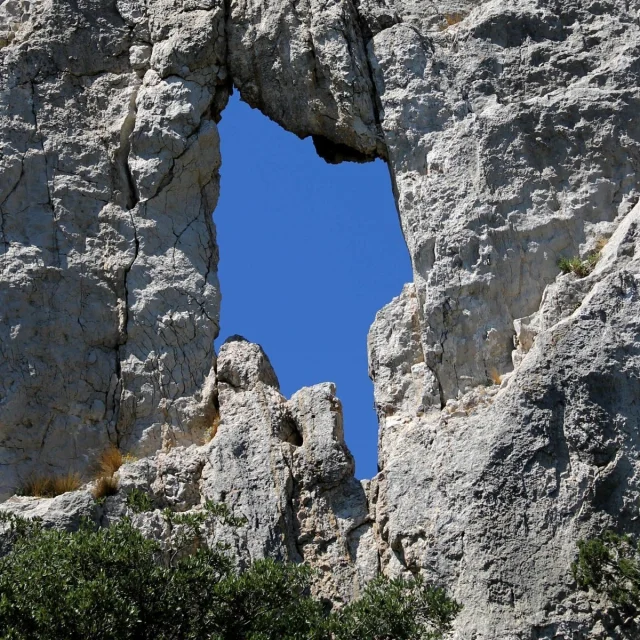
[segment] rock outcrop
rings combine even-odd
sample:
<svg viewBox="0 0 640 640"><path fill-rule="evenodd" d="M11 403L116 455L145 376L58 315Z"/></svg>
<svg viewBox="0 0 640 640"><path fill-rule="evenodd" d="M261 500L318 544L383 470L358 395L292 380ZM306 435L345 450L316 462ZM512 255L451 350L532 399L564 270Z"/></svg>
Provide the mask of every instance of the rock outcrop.
<svg viewBox="0 0 640 640"><path fill-rule="evenodd" d="M244 526L217 526L212 542L228 543L241 564L267 556L294 562L308 561L321 571L315 586L318 595L339 602L349 601L378 570L378 556L364 488L353 476L354 462L344 442L341 406L332 383L302 389L288 401L279 392L277 378L262 348L236 337L223 344L218 359L219 414L215 420L216 430L208 435L204 443L172 447L121 467L118 473L119 492L98 505L90 494L92 486L51 499L12 497L1 507L27 517L40 516L48 526L76 527L82 515L105 525L115 518L130 515L145 534L163 540L169 535L163 509L182 513L199 510L207 500L226 504L232 515L246 519ZM138 513L127 507L127 497L133 490L142 491L150 498L152 507L148 512Z"/></svg>
<svg viewBox="0 0 640 640"><path fill-rule="evenodd" d="M109 442L141 458L121 471L122 495L135 486L150 492L158 508L197 509L205 499L221 500L249 521L241 533L222 532L242 561L268 554L318 566L317 592L336 601L348 600L378 569L390 574L421 572L446 584L465 606L454 632L459 639L592 638L625 637L584 594L576 594L569 569L577 540L607 525L638 534L638 347L638 171L640 164L640 3L626 0L332 0L328 2L281 0L6 0L0 3L0 233L2 237L0 289L0 497L8 498L32 472L86 471ZM319 154L330 162L384 158L388 165L415 278L377 317L369 336L370 367L379 419L379 473L370 483L358 484L343 438L340 407L331 384L302 390L288 401L280 395L275 374L260 347L238 339L226 343L217 360L213 348L220 306L215 231L211 218L219 190L218 120L234 85L248 103L300 137L312 136ZM12 497L3 508L46 515L55 526L72 526L79 512L107 521L126 509L123 495L96 510L81 492L46 502ZM589 275L561 274L557 261L577 255L596 266ZM162 536L159 512L138 517L148 534ZM201 444L214 424L215 437Z"/></svg>
<svg viewBox="0 0 640 640"><path fill-rule="evenodd" d="M388 572L425 571L434 577L448 577L465 606L458 632L460 638L598 638L627 637L601 621L580 592L575 592L570 566L576 554L575 541L610 527L638 534L639 461L638 452L638 395L640 391L638 348L640 344L638 235L639 205L628 214L603 251L595 272L581 280L566 274L547 289L535 323L541 329L519 367L494 388L473 390L456 400L450 400L441 413L411 414L410 397L398 411L382 419L381 456L385 469L372 481L371 506L384 566ZM407 355L415 355L415 334L407 320L413 299L409 290L380 315L370 337L373 342L386 338L390 320L394 321L393 344L402 344ZM405 397L411 392L411 369L401 378L408 382ZM387 387L378 394L378 402L389 402ZM381 357L371 365L389 367Z"/></svg>

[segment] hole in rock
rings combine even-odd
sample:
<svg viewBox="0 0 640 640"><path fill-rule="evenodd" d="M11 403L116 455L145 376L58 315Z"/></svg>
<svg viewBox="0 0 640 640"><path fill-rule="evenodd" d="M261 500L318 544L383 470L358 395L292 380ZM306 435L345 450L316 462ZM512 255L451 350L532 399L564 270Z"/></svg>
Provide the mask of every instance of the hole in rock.
<svg viewBox="0 0 640 640"><path fill-rule="evenodd" d="M412 279L409 257L398 221L388 169L383 162L329 164L319 157L310 138L303 141L240 101L236 91L222 115L220 127L222 158L220 199L214 215L220 252L219 275L222 293L220 346L229 335L238 334L262 345L276 370L283 394L288 397L302 387L328 381L336 382L337 394L343 404L346 441L356 460L358 478L371 477L377 472L377 422L373 405L373 388L368 376L366 337L377 311L399 294L404 284Z"/></svg>

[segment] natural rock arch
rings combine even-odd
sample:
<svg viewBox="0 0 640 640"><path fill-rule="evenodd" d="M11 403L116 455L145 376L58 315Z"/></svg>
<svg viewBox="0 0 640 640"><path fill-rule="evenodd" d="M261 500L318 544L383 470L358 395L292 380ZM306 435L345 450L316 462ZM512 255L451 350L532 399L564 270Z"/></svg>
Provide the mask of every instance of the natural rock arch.
<svg viewBox="0 0 640 640"><path fill-rule="evenodd" d="M350 548L345 566L370 569L379 561L386 572L423 571L449 582L466 606L459 622L459 637L508 638L581 633L601 638L606 632L578 596L570 596L569 568L574 539L601 525L637 529L637 325L636 244L639 150L636 3L539 0L422 3L336 0L330 2L159 0L145 4L132 0L41 0L0 5L1 124L0 193L1 230L0 493L5 498L32 469L85 468L110 439L151 455L166 440L188 443L213 420L219 390L212 347L218 324L217 249L209 215L217 199L219 155L216 121L234 81L245 100L298 136L313 135L324 155L381 156L388 160L415 281L379 315L369 338L380 426L380 472L336 544ZM323 470L312 503L330 486L334 500L322 513L344 513L339 496L349 465L336 424L328 419L318 441L327 447L305 449L300 483L317 450ZM598 268L585 280L558 279L558 257L589 253L601 236L612 237ZM484 386L510 370L515 319L519 321L520 367L501 389ZM282 503L282 521L302 522L286 499ZM366 559L349 542L367 530ZM313 398L334 415L330 388ZM256 539L272 540L278 524L256 532ZM289 477L284 454L273 483Z"/></svg>

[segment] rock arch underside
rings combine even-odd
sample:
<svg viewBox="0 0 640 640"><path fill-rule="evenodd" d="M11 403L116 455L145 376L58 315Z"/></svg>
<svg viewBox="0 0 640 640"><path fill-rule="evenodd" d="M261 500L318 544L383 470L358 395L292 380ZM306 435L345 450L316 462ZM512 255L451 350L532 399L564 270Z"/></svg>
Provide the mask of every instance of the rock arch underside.
<svg viewBox="0 0 640 640"><path fill-rule="evenodd" d="M624 637L605 627L600 609L574 588L570 568L577 540L608 527L639 534L640 250L640 1L626 0L8 0L0 3L0 492L5 508L71 528L81 515L114 518L125 509L120 495L97 507L87 489L45 500L10 497L31 473L90 472L97 455L112 442L139 458L120 469L121 494L134 486L149 490L157 504L187 510L215 498L249 519L240 531L218 531L243 561L269 555L317 567L315 591L337 602L348 601L379 570L391 575L422 573L447 585L463 606L453 637L466 640ZM329 162L383 158L387 161L415 278L377 316L369 335L369 358L379 422L379 474L368 482L355 481L353 460L344 443L341 407L332 383L303 389L287 400L280 394L276 375L261 347L236 337L214 352L219 316L218 251L212 217L219 191L219 119L233 87L252 106L300 137L313 136L318 153ZM602 252L593 272L582 278L559 272L558 259ZM158 511L135 516L148 535L162 535Z"/></svg>

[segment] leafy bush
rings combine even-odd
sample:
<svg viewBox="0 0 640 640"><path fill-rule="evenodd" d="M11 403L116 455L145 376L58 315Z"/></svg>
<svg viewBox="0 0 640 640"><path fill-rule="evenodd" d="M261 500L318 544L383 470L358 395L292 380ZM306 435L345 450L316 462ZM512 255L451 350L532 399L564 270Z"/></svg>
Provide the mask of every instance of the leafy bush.
<svg viewBox="0 0 640 640"><path fill-rule="evenodd" d="M153 502L148 494L138 488L134 488L127 494L126 501L127 505L136 513L147 512L153 510Z"/></svg>
<svg viewBox="0 0 640 640"><path fill-rule="evenodd" d="M618 535L610 530L600 536L586 541L582 540L578 542L578 560L571 566L578 587L585 590L591 589L609 600L622 618L637 617L640 613L640 543L627 535Z"/></svg>
<svg viewBox="0 0 640 640"><path fill-rule="evenodd" d="M427 585L420 577L410 581L400 578L392 580L381 576L369 583L360 599L348 605L333 615L329 620L329 627L335 640L358 640L362 639L389 640L404 638L431 640L441 638L444 632L450 629L453 620L462 608L460 604L448 597L444 589Z"/></svg>
<svg viewBox="0 0 640 640"><path fill-rule="evenodd" d="M222 549L199 545L195 552L180 557L179 552L194 533L203 537L201 526L212 518L240 522L224 509L210 502L201 514L165 514L173 526L189 533L170 540L179 540L169 553L154 541L146 540L127 518L108 528L98 528L86 521L76 533L45 529L38 523L0 514L13 530L13 548L0 562L0 639L5 640L129 640L395 640L410 639L434 640L449 628L460 607L441 590L415 580L377 578L365 590L360 600L330 614L322 603L309 595L311 572L308 567L263 560L254 563L246 572L238 572Z"/></svg>

